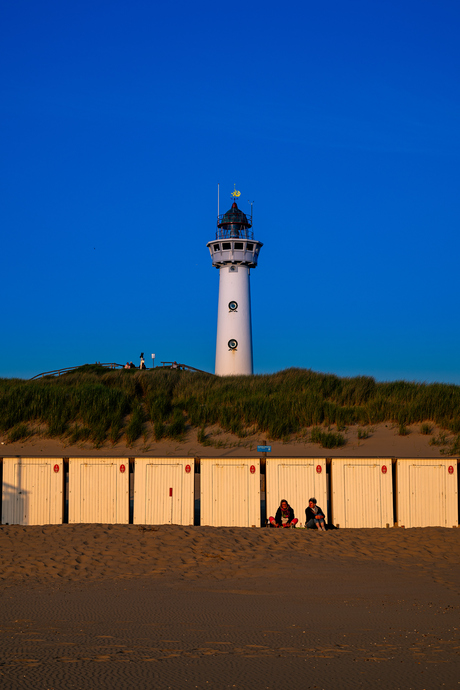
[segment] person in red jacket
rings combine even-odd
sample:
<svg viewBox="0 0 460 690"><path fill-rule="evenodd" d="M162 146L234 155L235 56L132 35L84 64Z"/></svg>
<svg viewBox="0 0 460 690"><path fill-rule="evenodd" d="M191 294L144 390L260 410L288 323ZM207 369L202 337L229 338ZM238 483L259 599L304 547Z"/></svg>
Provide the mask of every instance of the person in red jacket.
<svg viewBox="0 0 460 690"><path fill-rule="evenodd" d="M275 517L269 517L269 522L271 527L280 528L284 528L295 527L298 522L298 518L295 518L293 510L285 499L280 501L280 506L277 511Z"/></svg>

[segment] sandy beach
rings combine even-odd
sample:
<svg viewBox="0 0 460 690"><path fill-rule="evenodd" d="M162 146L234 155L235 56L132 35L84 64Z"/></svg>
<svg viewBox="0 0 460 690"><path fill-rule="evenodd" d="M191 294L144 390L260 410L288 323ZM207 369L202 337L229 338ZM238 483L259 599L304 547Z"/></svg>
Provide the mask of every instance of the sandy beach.
<svg viewBox="0 0 460 690"><path fill-rule="evenodd" d="M61 525L40 527L0 526L1 575L0 676L4 688L245 688L323 688L388 687L409 689L456 688L459 680L460 529L335 530L325 533L297 530L118 525Z"/></svg>
<svg viewBox="0 0 460 690"><path fill-rule="evenodd" d="M388 687L405 689L457 688L460 675L460 529L337 529L324 533L296 530L161 526L64 524L56 526L0 525L0 679L2 687L52 690L114 688L319 689ZM34 436L26 442L3 445L5 456L248 457L265 438L244 441L223 434L221 447L200 447L191 431L183 443L153 442L149 436L128 447L120 443L95 449L90 443L71 447L57 440ZM347 446L329 451L296 438L289 443L272 442L272 457L444 457L430 441L439 430L425 437L415 425L404 438L390 424L369 428L369 438L357 439L357 428L347 429Z"/></svg>

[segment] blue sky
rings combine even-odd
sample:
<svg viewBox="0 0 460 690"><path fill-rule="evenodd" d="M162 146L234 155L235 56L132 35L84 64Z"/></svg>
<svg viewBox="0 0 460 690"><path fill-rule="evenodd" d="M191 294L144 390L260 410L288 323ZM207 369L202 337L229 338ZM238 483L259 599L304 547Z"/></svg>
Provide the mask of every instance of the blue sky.
<svg viewBox="0 0 460 690"><path fill-rule="evenodd" d="M214 238L218 181L221 189L221 213L230 206L234 182L241 191L239 206L246 211L254 200L254 234L263 244L259 264L251 276L255 373L267 373L294 366L349 376L363 374L382 379L460 382L459 351L460 88L460 5L452 0L323 1L319 2L154 3L143 1L56 2L18 0L3 4L0 14L1 100L0 220L2 231L2 336L0 340L0 376L29 377L40 372L94 361L137 362L141 351L160 360L177 360L208 371L214 370L218 275L205 244Z"/></svg>

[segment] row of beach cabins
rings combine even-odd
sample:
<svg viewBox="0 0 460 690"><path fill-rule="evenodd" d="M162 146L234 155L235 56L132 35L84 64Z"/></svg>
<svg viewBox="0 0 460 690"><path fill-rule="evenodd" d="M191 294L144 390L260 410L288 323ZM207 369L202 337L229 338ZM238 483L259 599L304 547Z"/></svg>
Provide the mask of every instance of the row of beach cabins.
<svg viewBox="0 0 460 690"><path fill-rule="evenodd" d="M305 510L312 496L327 513L328 522L340 528L424 527L428 526L457 527L459 514L458 459L334 458L139 458L72 458L4 457L0 462L2 489L1 524L38 525L69 523L85 523L158 525L162 524L255 527L266 526L269 515L274 515L282 499L286 499L294 510L300 526L305 525Z"/></svg>

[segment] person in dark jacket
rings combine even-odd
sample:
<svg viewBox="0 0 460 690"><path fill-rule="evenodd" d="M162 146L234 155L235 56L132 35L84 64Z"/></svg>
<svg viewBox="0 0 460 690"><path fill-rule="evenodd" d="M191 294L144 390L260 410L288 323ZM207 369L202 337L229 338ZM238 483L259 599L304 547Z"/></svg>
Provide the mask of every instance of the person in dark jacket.
<svg viewBox="0 0 460 690"><path fill-rule="evenodd" d="M325 517L323 512L321 508L317 506L317 502L315 498L309 498L309 505L306 509L306 528L316 528L319 530L326 531L325 521Z"/></svg>
<svg viewBox="0 0 460 690"><path fill-rule="evenodd" d="M298 518L295 518L293 510L284 498L280 503L279 507L274 518L269 516L269 522L271 527L280 528L284 528L295 527L298 522Z"/></svg>

